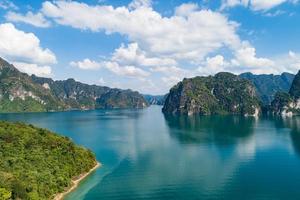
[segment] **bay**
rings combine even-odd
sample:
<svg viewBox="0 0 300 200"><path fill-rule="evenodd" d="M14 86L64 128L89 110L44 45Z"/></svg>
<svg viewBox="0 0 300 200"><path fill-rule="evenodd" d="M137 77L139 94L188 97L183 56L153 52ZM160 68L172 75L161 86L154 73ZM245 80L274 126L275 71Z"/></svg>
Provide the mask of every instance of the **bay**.
<svg viewBox="0 0 300 200"><path fill-rule="evenodd" d="M262 117L258 118L234 116L209 116L179 117L162 115L160 106L153 106L142 110L108 110L78 111L47 113L1 114L0 120L21 121L43 127L69 137L76 143L92 150L103 166L84 180L76 190L66 197L67 200L83 200L108 199L112 200L149 199L300 199L300 117L287 118L275 117Z"/></svg>

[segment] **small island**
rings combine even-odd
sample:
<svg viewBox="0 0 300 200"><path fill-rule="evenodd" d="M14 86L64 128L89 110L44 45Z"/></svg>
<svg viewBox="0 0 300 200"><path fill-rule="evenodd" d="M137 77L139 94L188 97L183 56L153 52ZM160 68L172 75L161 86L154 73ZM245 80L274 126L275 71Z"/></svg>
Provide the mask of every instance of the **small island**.
<svg viewBox="0 0 300 200"><path fill-rule="evenodd" d="M15 123L0 121L0 200L19 199L44 200L57 199L55 200L63 199L64 195L75 189L79 183L83 179L101 165L96 161L95 156L91 151L82 147L75 145L69 138L61 136L44 129L22 123Z"/></svg>
<svg viewBox="0 0 300 200"><path fill-rule="evenodd" d="M221 72L213 76L204 77L186 78L170 89L170 90L162 110L166 114L178 114L191 115L198 114L202 115L221 114L237 114L247 116L256 116L261 112L260 101L257 95L255 87L250 81L228 72Z"/></svg>

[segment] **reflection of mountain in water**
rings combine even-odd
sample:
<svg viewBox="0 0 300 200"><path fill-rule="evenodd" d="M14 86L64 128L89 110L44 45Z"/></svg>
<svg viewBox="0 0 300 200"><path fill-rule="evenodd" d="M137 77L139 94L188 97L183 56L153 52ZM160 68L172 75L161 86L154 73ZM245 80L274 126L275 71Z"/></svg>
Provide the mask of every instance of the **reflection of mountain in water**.
<svg viewBox="0 0 300 200"><path fill-rule="evenodd" d="M300 116L294 116L296 117L288 118L278 118L277 121L279 122L275 124L283 124L285 128L286 127L291 129L290 135L292 142L292 144L296 153L300 156Z"/></svg>
<svg viewBox="0 0 300 200"><path fill-rule="evenodd" d="M170 130L170 134L176 138L182 143L195 143L214 142L223 145L235 143L239 140L248 138L253 132L253 127L255 122L255 118L249 117L248 118L239 116L177 116L165 115L165 119L167 123Z"/></svg>

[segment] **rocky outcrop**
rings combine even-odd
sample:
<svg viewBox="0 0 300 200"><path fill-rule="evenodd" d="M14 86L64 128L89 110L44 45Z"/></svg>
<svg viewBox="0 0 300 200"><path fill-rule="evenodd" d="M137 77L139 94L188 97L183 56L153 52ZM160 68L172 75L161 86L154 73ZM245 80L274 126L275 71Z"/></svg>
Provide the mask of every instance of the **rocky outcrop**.
<svg viewBox="0 0 300 200"><path fill-rule="evenodd" d="M286 73L286 72L279 75L267 74L258 74L260 75L250 73L248 72L249 73L244 73L239 75L239 76L252 82L256 89L258 95L264 106L269 105L270 105L275 96L276 92L287 92L289 91L295 76L294 74Z"/></svg>
<svg viewBox="0 0 300 200"><path fill-rule="evenodd" d="M276 93L275 97L271 104L270 109L270 113L278 115L287 116L299 115L300 113L300 70L296 75L293 81L290 89L288 93L286 92L280 92Z"/></svg>
<svg viewBox="0 0 300 200"><path fill-rule="evenodd" d="M49 78L45 78L34 76L35 75L30 76L24 73L19 72L15 67L4 60L0 58L0 112L27 112L52 111L76 109L80 109L84 110L88 109L107 108L143 108L148 106L148 104L142 95L137 92L129 90L123 90L112 88L86 84L78 82L73 79L69 79L60 81L55 81Z"/></svg>
<svg viewBox="0 0 300 200"><path fill-rule="evenodd" d="M204 115L217 114L238 114L248 116L258 115L260 112L260 107L259 100L257 96L255 88L252 83L233 74L225 72L221 72L214 76L202 77L197 77L183 80L171 89L169 94L166 99L163 109L163 112L169 114L185 114L189 115L198 114Z"/></svg>
<svg viewBox="0 0 300 200"><path fill-rule="evenodd" d="M143 95L147 102L151 105L164 105L165 100L167 96L167 94L165 95Z"/></svg>

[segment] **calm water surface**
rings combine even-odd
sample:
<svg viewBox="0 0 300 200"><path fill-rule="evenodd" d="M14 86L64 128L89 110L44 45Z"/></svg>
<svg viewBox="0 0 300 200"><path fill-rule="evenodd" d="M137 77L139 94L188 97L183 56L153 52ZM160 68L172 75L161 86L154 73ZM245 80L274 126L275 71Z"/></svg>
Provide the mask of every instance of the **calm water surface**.
<svg viewBox="0 0 300 200"><path fill-rule="evenodd" d="M17 114L6 114L0 115L0 119L29 122L38 126L47 128L59 133L71 137L76 143L92 149L103 166L85 180L78 189L68 196L67 200L83 200L150 199L249 199L300 199L300 117L294 117L290 119L276 118L246 118L234 116L171 117L162 115L160 106L154 106L143 110L104 110L80 112L81 111L53 113Z"/></svg>

